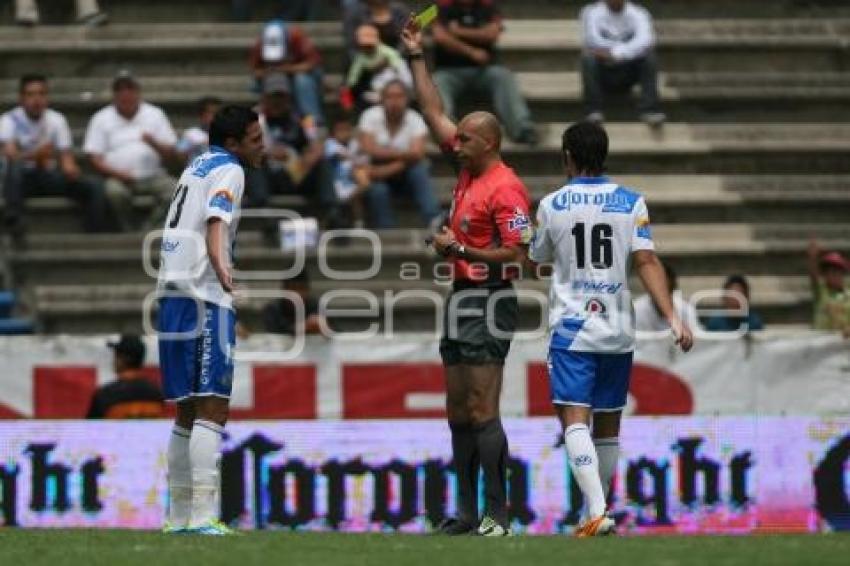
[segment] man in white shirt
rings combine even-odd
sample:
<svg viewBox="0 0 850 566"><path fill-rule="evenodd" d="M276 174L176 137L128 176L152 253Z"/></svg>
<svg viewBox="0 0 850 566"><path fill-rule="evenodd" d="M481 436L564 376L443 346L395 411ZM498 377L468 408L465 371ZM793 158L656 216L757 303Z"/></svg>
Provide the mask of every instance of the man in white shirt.
<svg viewBox="0 0 850 566"><path fill-rule="evenodd" d="M684 351L690 350L693 340L691 331L675 312L662 266L654 251L648 210L644 197L634 190L622 187L603 176L609 146L607 134L600 125L586 121L569 126L562 138L563 159L570 179L568 184L543 198L538 206L537 229L528 257L535 263L553 263L549 315L550 338L548 362L552 403L564 429L564 438L570 469L587 502L587 520L575 530L579 538L611 533L615 523L606 513L607 496L617 466L621 415L626 403L635 344L633 314L628 285L629 271L632 265L672 330L676 343Z"/></svg>
<svg viewBox="0 0 850 566"><path fill-rule="evenodd" d="M176 157L175 146L177 138L169 120L162 109L142 101L139 83L128 73L122 72L112 81L113 103L97 112L90 120L85 137L84 150L89 156L96 171L106 178L106 193L118 221L123 229L128 230L134 227L132 211L132 197L144 194L154 196L153 212L143 227L150 228L162 221L175 186L176 180L167 174L162 164Z"/></svg>
<svg viewBox="0 0 850 566"><path fill-rule="evenodd" d="M19 97L20 105L0 116L0 142L6 165L3 193L5 201L4 219L6 227L18 244L23 244L24 230L22 219L25 198L31 196L67 196L78 202L84 209L84 228L88 231L98 232L106 228L108 216L103 186L94 179L83 177L74 157L71 133L66 119L62 114L49 108L47 79L43 75L29 74L20 78Z"/></svg>
<svg viewBox="0 0 850 566"><path fill-rule="evenodd" d="M262 158L262 133L256 113L246 108L226 106L215 115L209 129L210 148L185 169L170 204L162 238L162 257L158 280L160 296L158 317L159 351L164 397L177 403L177 413L167 452L169 500L166 532L179 533L190 531L197 534L215 536L230 534L230 530L219 522L220 473L219 464L223 430L227 420L234 368L235 320L233 301L233 255L245 183L244 167L258 167Z"/></svg>
<svg viewBox="0 0 850 566"><path fill-rule="evenodd" d="M381 103L365 111L361 116L358 128L360 132L360 146L372 163L370 170L372 185L367 193L372 224L377 229L393 228L396 223L390 201L390 190L399 190L412 194L425 227L441 213L430 178L428 163L425 156L425 146L429 131L421 115L409 107L409 93L403 82L395 80L386 84L381 92Z"/></svg>
<svg viewBox="0 0 850 566"><path fill-rule="evenodd" d="M605 121L602 111L604 94L628 93L635 84L640 84L641 92L638 108L642 120L652 127L660 127L667 118L660 110L657 83L657 67L654 51L655 38L651 16L646 9L626 0L599 0L583 9L580 16L583 34L582 73L587 119L596 122Z"/></svg>
<svg viewBox="0 0 850 566"><path fill-rule="evenodd" d="M646 333L643 338L653 338L652 333L657 333L658 339L669 335L670 326L658 307L652 299L650 295L646 294L634 300L636 330L641 333ZM696 308L685 300L678 286L678 277L673 268L666 262L662 262L664 269L669 293L672 299L675 312L692 329L699 328L699 323Z"/></svg>

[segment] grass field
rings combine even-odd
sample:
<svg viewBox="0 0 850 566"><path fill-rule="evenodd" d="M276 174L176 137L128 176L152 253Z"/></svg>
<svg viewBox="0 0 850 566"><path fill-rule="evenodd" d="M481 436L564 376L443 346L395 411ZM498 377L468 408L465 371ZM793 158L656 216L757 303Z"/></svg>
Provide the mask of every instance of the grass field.
<svg viewBox="0 0 850 566"><path fill-rule="evenodd" d="M587 565L636 566L640 565L667 566L781 565L808 564L822 566L850 564L850 534L717 537L629 537L583 540L561 537L515 537L507 539L457 538L400 535L300 534L273 532L248 533L228 538L214 538L184 535L163 535L149 532L89 530L26 530L0 529L0 565L80 565L139 566L201 565L205 566L294 565L349 566L367 565L430 566L481 566L562 564L566 566Z"/></svg>

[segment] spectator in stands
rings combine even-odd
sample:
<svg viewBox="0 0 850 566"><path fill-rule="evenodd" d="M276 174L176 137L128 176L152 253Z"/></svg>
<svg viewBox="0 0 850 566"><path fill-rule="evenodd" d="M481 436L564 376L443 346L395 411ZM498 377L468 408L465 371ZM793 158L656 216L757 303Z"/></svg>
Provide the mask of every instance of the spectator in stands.
<svg viewBox="0 0 850 566"><path fill-rule="evenodd" d="M644 332L657 332L669 330L670 326L662 315L659 309L647 293L634 301L636 330ZM671 265L662 261L667 279L668 289L671 295L675 309L679 316L690 328L694 329L699 327L698 319L695 307L685 300L678 286L678 277Z"/></svg>
<svg viewBox="0 0 850 566"><path fill-rule="evenodd" d="M667 118L660 110L657 82L657 66L654 51L655 40L651 16L646 9L626 0L599 0L583 9L580 15L583 33L582 76L587 119L596 122L604 121L603 104L604 94L627 93L636 84L640 84L641 92L638 108L642 120L652 127L660 127Z"/></svg>
<svg viewBox="0 0 850 566"><path fill-rule="evenodd" d="M377 28L369 24L363 24L357 30L357 52L349 69L342 97L342 107L347 110L353 107L358 114L370 106L378 103L383 86L392 80L400 80L410 89L413 85L410 70L398 51L380 42Z"/></svg>
<svg viewBox="0 0 850 566"><path fill-rule="evenodd" d="M835 251L822 253L817 241L813 240L809 243L808 254L808 264L814 304L814 315L813 326L815 330L841 331L845 337L850 337L850 290L845 281L845 277L850 265L843 255Z"/></svg>
<svg viewBox="0 0 850 566"><path fill-rule="evenodd" d="M409 96L407 88L402 82L395 80L385 85L381 95L381 103L363 112L359 122L360 146L372 163L370 170L372 185L368 193L371 221L375 228L382 229L393 227L396 223L390 203L390 189L398 190L411 193L418 207L424 225L428 226L440 212L431 181L425 152L428 128L420 114L409 107Z"/></svg>
<svg viewBox="0 0 850 566"><path fill-rule="evenodd" d="M147 228L158 227L164 220L177 181L166 173L162 164L176 158L175 146L177 138L169 120L163 110L142 100L140 85L132 75L123 70L112 82L113 103L97 112L89 122L85 136L84 150L89 156L96 171L106 178L106 193L122 229L129 230L135 227L132 211L132 197L139 195L151 195L154 200L153 211L142 227Z"/></svg>
<svg viewBox="0 0 850 566"><path fill-rule="evenodd" d="M352 226L359 229L365 227L365 212L364 201L370 186L369 159L361 150L350 121L346 118L339 118L333 122L330 136L324 143L324 157L332 174L336 203L331 218L331 228L347 228Z"/></svg>
<svg viewBox="0 0 850 566"><path fill-rule="evenodd" d="M759 315L751 310L750 301L750 287L746 278L742 275L730 275L723 284L723 308L731 313L724 316L718 315L710 317L706 322L705 328L709 331L728 332L741 330L750 331L756 331L763 330L763 324Z"/></svg>
<svg viewBox="0 0 850 566"><path fill-rule="evenodd" d="M312 200L324 203L329 201L323 187L322 162L322 144L311 116L302 116L292 107L291 82L284 73L268 75L264 83L264 93L259 111L266 155L266 159L262 168L246 170L246 206L265 206L271 194L301 193Z"/></svg>
<svg viewBox="0 0 850 566"><path fill-rule="evenodd" d="M281 20L272 20L264 26L262 34L251 51L250 63L255 79L255 87L258 92L263 92L263 81L271 74L285 73L293 83L295 102L300 113L305 116L311 116L319 126L324 125L322 102L323 83L321 65L321 55L305 32L297 25L288 24Z"/></svg>
<svg viewBox="0 0 850 566"><path fill-rule="evenodd" d="M176 149L183 161L188 163L206 151L209 146L209 127L215 114L221 107L223 103L221 99L213 96L208 96L200 99L198 103L199 119L199 125L186 129L177 144Z"/></svg>
<svg viewBox="0 0 850 566"><path fill-rule="evenodd" d="M88 26L95 27L107 23L108 19L108 15L99 9L98 0L75 0L77 23ZM40 21L40 17L37 2L36 0L15 0L15 20L19 25L30 26L37 25Z"/></svg>
<svg viewBox="0 0 850 566"><path fill-rule="evenodd" d="M356 30L361 26L366 24L374 26L378 31L381 43L397 50L401 50L401 32L411 11L405 3L387 0L375 0L347 1L343 0L343 27L347 50L351 61L356 56L358 49L356 37Z"/></svg>
<svg viewBox="0 0 850 566"><path fill-rule="evenodd" d="M113 366L117 380L98 388L92 399L87 416L88 419L129 419L160 418L164 417L164 398L159 388L142 371L147 349L139 336L133 335L123 335L118 342L112 342L107 345L114 350Z"/></svg>
<svg viewBox="0 0 850 566"><path fill-rule="evenodd" d="M434 81L441 95L447 116L453 117L459 100L467 94L474 91L488 94L492 99L496 112L504 123L509 137L515 142L535 145L538 139L527 104L520 91L515 77L507 68L498 64L496 45L503 30L501 15L492 0L445 0L439 4L439 15L433 26L433 37L435 45L435 66Z"/></svg>
<svg viewBox="0 0 850 566"><path fill-rule="evenodd" d="M316 0L281 0L276 10L277 17L286 21L311 21L316 19L318 15L321 2ZM232 0L232 10L233 16L236 21L244 22L249 21L251 17L254 0Z"/></svg>
<svg viewBox="0 0 850 566"><path fill-rule="evenodd" d="M72 137L66 118L60 113L49 108L47 79L42 75L30 74L22 77L19 82L19 106L0 116L0 142L5 163L5 177L3 185L5 204L5 225L18 245L22 245L25 231L22 219L25 198L32 196L67 196L80 204L84 212L83 224L86 231L98 232L108 227L108 212L103 186L97 180L83 176L73 154Z"/></svg>
<svg viewBox="0 0 850 566"><path fill-rule="evenodd" d="M266 305L263 310L263 319L265 331L269 333L290 335L321 334L323 326L327 327L323 317L319 314L318 301L311 294L309 274L304 270L294 277L282 282L281 289L295 294L297 297L283 297ZM303 305L303 318L299 316L296 304Z"/></svg>

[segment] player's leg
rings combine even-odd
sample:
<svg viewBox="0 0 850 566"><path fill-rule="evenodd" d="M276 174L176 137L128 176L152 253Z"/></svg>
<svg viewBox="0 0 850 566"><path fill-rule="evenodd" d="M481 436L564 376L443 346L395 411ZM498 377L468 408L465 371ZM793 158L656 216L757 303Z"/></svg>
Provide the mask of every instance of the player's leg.
<svg viewBox="0 0 850 566"><path fill-rule="evenodd" d="M596 367L595 354L583 352L575 352L564 349L551 348L549 355L549 366L552 400L558 417L562 425L570 469L586 500L588 521L577 530L578 535L596 534L596 530L601 526L607 531L614 526L607 524L605 514L605 498L599 473L598 458L590 433L591 404Z"/></svg>
<svg viewBox="0 0 850 566"><path fill-rule="evenodd" d="M499 407L503 375L503 366L500 362L466 366L469 383L468 407L484 477L485 491L485 516L479 529L479 534L490 535L508 535L509 521L507 509L507 483L508 441L501 421Z"/></svg>
<svg viewBox="0 0 850 566"><path fill-rule="evenodd" d="M599 463L599 472L606 501L607 503L612 487L612 481L615 474L619 455L619 430L622 411L594 411L592 428L593 442L597 452Z"/></svg>
<svg viewBox="0 0 850 566"><path fill-rule="evenodd" d="M600 474L607 499L616 469L619 452L619 436L621 417L627 399L633 354L630 352L618 354L598 354L598 373L592 397L593 411L593 436L599 459Z"/></svg>
<svg viewBox="0 0 850 566"><path fill-rule="evenodd" d="M189 446L192 475L192 486L193 492L190 528L198 533L215 535L228 534L229 530L219 523L220 457L223 430L228 417L233 373L232 349L235 345L235 316L232 310L205 302L201 336L197 340L195 386L193 390L195 405L195 414Z"/></svg>
<svg viewBox="0 0 850 566"><path fill-rule="evenodd" d="M465 373L465 366L453 362L453 353L448 352L452 345L441 346L441 351L447 363L445 367L446 387L446 406L452 444L452 451L457 487L457 522L448 521L440 529L446 534L468 534L478 525L478 478L480 462L476 437L467 407L467 398L469 394L468 378Z"/></svg>
<svg viewBox="0 0 850 566"><path fill-rule="evenodd" d="M192 427L195 416L193 403L191 399L195 360L196 342L194 336L198 335L199 304L192 299L180 297L165 297L160 300L158 319L159 341L159 356L164 396L167 400L177 402L177 416L169 441L167 455L167 479L169 491L169 503L165 532L183 532L189 526L192 497L192 483L189 445Z"/></svg>

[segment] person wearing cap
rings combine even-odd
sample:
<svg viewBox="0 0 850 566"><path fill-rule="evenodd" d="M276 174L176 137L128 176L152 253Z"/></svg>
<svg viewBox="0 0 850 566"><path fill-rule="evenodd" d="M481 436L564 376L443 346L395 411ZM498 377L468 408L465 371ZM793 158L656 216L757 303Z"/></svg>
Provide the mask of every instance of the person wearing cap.
<svg viewBox="0 0 850 566"><path fill-rule="evenodd" d="M311 116L319 126L324 125L324 116L322 110L322 86L321 55L305 32L299 26L286 23L282 20L273 20L264 25L263 32L250 52L250 64L253 74L257 91L264 92L263 83L270 75L284 73L292 82L295 102L299 112L305 116Z"/></svg>
<svg viewBox="0 0 850 566"><path fill-rule="evenodd" d="M6 163L3 181L4 211L4 224L17 245L23 245L25 233L23 219L25 198L32 196L68 196L83 207L83 226L87 231L100 232L108 228L107 205L102 184L98 180L82 174L73 153L72 135L65 116L49 107L49 91L46 77L39 74L28 74L21 77L19 84L19 105L0 116L0 144Z"/></svg>
<svg viewBox="0 0 850 566"><path fill-rule="evenodd" d="M140 84L129 72L121 71L112 82L113 102L93 115L87 127L83 149L88 155L95 170L106 179L105 189L117 221L125 232L136 227L133 217L132 196L149 195L154 199L153 211L142 227L149 228L161 223L168 208L176 183L175 179L167 174L162 165L178 157L175 148L177 137L168 118L162 109L142 100Z"/></svg>
<svg viewBox="0 0 850 566"><path fill-rule="evenodd" d="M823 253L817 241L812 239L808 247L808 265L813 295L814 309L813 327L817 330L836 331L841 331L845 337L850 337L850 292L845 281L845 276L850 266L842 254L836 251Z"/></svg>
<svg viewBox="0 0 850 566"><path fill-rule="evenodd" d="M116 376L116 380L98 388L93 396L87 416L88 419L119 419L160 418L164 416L164 398L159 388L146 376L142 370L146 354L146 347L140 337L135 335L122 335L119 341L106 343L114 351L113 368Z"/></svg>
<svg viewBox="0 0 850 566"><path fill-rule="evenodd" d="M321 173L322 147L315 123L311 116L303 116L293 107L291 83L286 74L274 73L265 78L263 96L259 107L260 123L264 138L265 158L262 168L246 170L246 206L257 207L266 206L270 194L284 194L301 193L311 199L320 197L323 177Z"/></svg>
<svg viewBox="0 0 850 566"><path fill-rule="evenodd" d="M343 106L354 107L358 113L366 108L379 102L381 92L384 86L393 80L400 80L410 89L413 85L409 68L397 50L381 42L378 29L369 23L359 26L356 33L358 50L349 69L343 93Z"/></svg>

